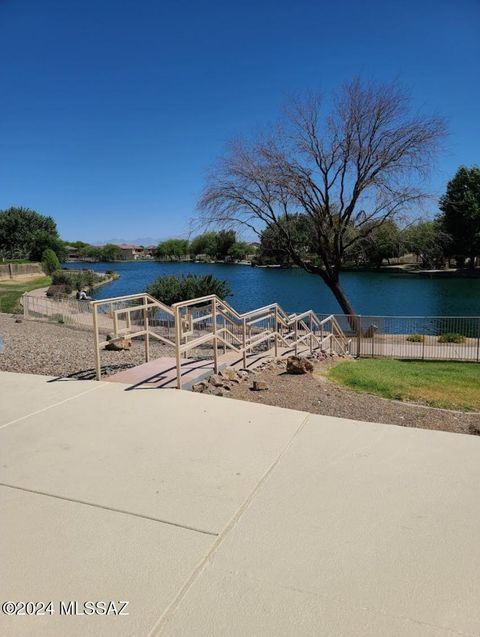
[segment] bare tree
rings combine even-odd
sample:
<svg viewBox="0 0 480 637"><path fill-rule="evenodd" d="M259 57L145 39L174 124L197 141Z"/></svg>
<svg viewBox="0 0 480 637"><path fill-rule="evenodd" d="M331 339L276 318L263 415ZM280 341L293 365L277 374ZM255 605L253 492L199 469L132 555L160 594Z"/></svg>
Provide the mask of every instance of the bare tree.
<svg viewBox="0 0 480 637"><path fill-rule="evenodd" d="M227 152L212 171L198 205L201 221L226 226L245 224L259 234L266 227L276 228L292 261L308 272L320 276L333 293L345 314L354 314L353 309L340 284L340 273L346 252L387 220L407 211L426 197L426 193L418 186L429 170L440 140L446 132L442 118L409 114L409 99L396 84L380 85L365 85L356 79L342 88L332 101L330 112L323 115L320 98L311 98L293 103L273 132L260 136L254 142L238 141L230 143ZM311 228L310 250L306 252L296 244L290 221L299 214L306 216Z"/></svg>

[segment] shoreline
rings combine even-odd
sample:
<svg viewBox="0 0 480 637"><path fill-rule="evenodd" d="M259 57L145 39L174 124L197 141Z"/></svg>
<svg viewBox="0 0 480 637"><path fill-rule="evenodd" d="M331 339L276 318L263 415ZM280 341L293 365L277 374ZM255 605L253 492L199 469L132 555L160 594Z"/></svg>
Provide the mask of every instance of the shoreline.
<svg viewBox="0 0 480 637"><path fill-rule="evenodd" d="M388 274L399 276L422 278L465 279L476 279L480 278L480 267L474 270L466 269L450 269L446 270L438 269L417 269L407 265L386 265L378 268L372 267L357 267L353 266L342 268L341 273L369 273ZM235 262L214 261L208 262L203 261L179 260L138 259L136 260L123 260L108 262L112 264L133 263L143 264L148 263L170 264L211 265L242 266L247 266L260 269L272 269L281 270L300 269L299 266L293 265L286 266L278 264L258 265L252 262L243 261ZM72 268L68 267L64 268L65 265L80 264L95 264L106 263L101 261L70 261L61 263L62 269L71 270ZM102 285L116 279L114 278L107 281L102 282L95 287Z"/></svg>

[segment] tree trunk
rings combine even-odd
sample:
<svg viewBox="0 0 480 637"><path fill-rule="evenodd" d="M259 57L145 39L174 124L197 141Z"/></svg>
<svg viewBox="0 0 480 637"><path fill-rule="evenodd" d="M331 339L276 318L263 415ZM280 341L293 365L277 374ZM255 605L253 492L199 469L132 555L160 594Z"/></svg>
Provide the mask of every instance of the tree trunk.
<svg viewBox="0 0 480 637"><path fill-rule="evenodd" d="M353 308L340 286L338 282L328 280L324 280L334 295L337 301L345 315L355 315Z"/></svg>
<svg viewBox="0 0 480 637"><path fill-rule="evenodd" d="M348 299L344 293L338 281L332 280L328 278L324 278L325 282L332 292L347 318L350 327L356 336L361 328L360 321Z"/></svg>
<svg viewBox="0 0 480 637"><path fill-rule="evenodd" d="M475 268L475 259L476 259L475 255L471 255L470 258L469 264L469 268L470 270L474 270Z"/></svg>

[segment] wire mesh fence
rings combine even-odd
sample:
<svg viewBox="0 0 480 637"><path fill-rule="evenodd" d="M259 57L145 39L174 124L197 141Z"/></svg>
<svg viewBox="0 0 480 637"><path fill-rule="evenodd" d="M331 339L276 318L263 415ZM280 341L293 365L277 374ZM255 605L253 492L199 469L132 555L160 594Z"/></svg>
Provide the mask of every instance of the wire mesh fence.
<svg viewBox="0 0 480 637"><path fill-rule="evenodd" d="M420 360L455 360L480 362L480 317L442 317L358 316L336 315L337 320L344 332L351 340L350 350L352 355L359 357L372 357L413 359Z"/></svg>
<svg viewBox="0 0 480 637"><path fill-rule="evenodd" d="M69 296L58 296L54 297L40 296L24 294L21 299L24 311L24 318L32 320L44 321L62 324L81 329L91 330L93 325L92 320L92 313L89 302L84 300L77 300Z"/></svg>

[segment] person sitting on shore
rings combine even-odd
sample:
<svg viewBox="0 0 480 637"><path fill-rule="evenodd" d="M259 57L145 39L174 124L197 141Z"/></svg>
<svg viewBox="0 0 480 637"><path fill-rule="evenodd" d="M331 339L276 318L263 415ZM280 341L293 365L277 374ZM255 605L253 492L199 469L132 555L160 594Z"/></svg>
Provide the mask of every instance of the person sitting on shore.
<svg viewBox="0 0 480 637"><path fill-rule="evenodd" d="M85 300L90 301L91 299L91 297L87 295L86 291L87 290L83 289L78 293L77 299L80 300Z"/></svg>

